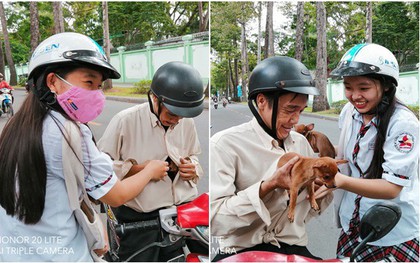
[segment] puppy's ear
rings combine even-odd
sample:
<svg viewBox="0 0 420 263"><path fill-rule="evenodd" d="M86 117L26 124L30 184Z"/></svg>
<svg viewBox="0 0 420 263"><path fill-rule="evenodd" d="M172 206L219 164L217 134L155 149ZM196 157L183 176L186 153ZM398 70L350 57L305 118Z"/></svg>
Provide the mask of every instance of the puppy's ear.
<svg viewBox="0 0 420 263"><path fill-rule="evenodd" d="M310 131L314 129L314 123L310 123L312 124L308 124L306 127L307 130Z"/></svg>
<svg viewBox="0 0 420 263"><path fill-rule="evenodd" d="M302 134L305 132L305 125L303 124L295 124L294 127L295 131Z"/></svg>
<svg viewBox="0 0 420 263"><path fill-rule="evenodd" d="M337 159L335 160L336 164L340 164L347 163L349 162L347 160Z"/></svg>
<svg viewBox="0 0 420 263"><path fill-rule="evenodd" d="M327 166L325 162L320 160L318 160L314 163L313 167L316 168L326 167Z"/></svg>

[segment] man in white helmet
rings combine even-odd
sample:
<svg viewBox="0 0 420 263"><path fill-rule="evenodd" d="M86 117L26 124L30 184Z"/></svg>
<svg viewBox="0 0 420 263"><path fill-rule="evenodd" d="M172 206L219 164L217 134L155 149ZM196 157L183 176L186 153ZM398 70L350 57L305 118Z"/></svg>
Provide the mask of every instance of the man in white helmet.
<svg viewBox="0 0 420 263"><path fill-rule="evenodd" d="M418 180L419 142L419 122L413 113L400 101L395 96L399 75L399 67L395 56L385 47L375 44L358 44L347 51L336 68L331 72L331 76L343 79L346 99L350 102L344 107L340 115L339 124L341 131L338 158L343 158L349 161L349 168L335 175L336 187L346 190L340 204L339 211L339 221L342 227L337 249L337 256L349 256L360 241L360 220L369 208L385 199L394 203L401 208L402 216L400 220L390 233L377 241L368 243L355 257L356 262L369 261L376 261L419 262L419 187ZM315 195L321 196L325 193L332 191L322 186Z"/></svg>

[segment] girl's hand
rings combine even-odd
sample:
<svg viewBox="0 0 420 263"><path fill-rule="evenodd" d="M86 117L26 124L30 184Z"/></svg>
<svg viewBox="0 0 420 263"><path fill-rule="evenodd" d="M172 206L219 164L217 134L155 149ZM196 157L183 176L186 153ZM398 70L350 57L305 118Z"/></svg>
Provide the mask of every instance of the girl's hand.
<svg viewBox="0 0 420 263"><path fill-rule="evenodd" d="M324 185L323 185L317 189L314 194L315 198L315 199L319 199L324 197L336 189L338 188L328 188Z"/></svg>
<svg viewBox="0 0 420 263"><path fill-rule="evenodd" d="M146 172L151 174L151 179L152 181L156 181L163 180L164 177L168 175L167 171L169 170L168 162L159 160L150 160L145 167L144 170L146 170Z"/></svg>

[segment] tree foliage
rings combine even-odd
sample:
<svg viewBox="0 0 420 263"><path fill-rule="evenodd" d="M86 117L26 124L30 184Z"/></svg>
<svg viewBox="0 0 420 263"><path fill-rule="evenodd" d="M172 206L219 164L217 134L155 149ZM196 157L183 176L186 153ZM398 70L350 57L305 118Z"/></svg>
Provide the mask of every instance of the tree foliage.
<svg viewBox="0 0 420 263"><path fill-rule="evenodd" d="M400 64L419 63L419 2L379 2L374 10L373 25L373 42L381 44L394 52Z"/></svg>
<svg viewBox="0 0 420 263"><path fill-rule="evenodd" d="M241 69L243 61L241 61L241 47L246 45L241 44L241 24L245 25L245 34L248 35L246 29L249 25L249 22L256 17L256 5L252 2L213 2L211 5L211 47L215 55L218 56L218 62L215 64L223 64L218 69L220 73L221 68L225 69L224 77L225 83L212 82L212 86L217 84L217 88L221 88L225 89L229 86L232 94L237 94L236 88L239 82L238 74L240 76L245 69ZM247 41L246 44L248 53L246 65L250 68L253 63L255 63L256 59L250 57L253 55L249 52L249 45L254 44ZM243 78L247 79L248 73L246 69ZM219 80L220 78L214 77Z"/></svg>
<svg viewBox="0 0 420 263"><path fill-rule="evenodd" d="M148 1L128 2L112 1L108 3L109 13L110 35L112 46L117 47L123 45L139 45L149 40L158 41L166 38L199 32L200 22L198 2L175 2L169 1L165 2L159 1L154 2ZM65 31L78 32L87 35L101 44L103 40L102 15L101 2L87 2L67 1L62 4ZM30 55L30 38L31 34L30 25L30 7L30 2L6 2L5 9L8 25L8 30L10 37L11 49L14 61L18 64L27 62ZM52 2L38 2L40 41L54 34L54 22ZM203 15L208 12L209 6L207 2L202 2Z"/></svg>
<svg viewBox="0 0 420 263"><path fill-rule="evenodd" d="M385 46L394 52L403 68L405 64L416 64L419 60L419 2L389 2L372 2L373 15L372 20L373 42ZM212 84L221 87L227 87L229 78L226 74L234 75L240 73L240 67L236 68L236 72L230 72L228 64L240 58L240 25L235 20L241 16L240 9L231 2L211 2L211 46L215 57L212 68ZM366 31L366 2L331 2L325 1L327 19L326 31L327 37L327 67L329 72L336 66L346 50L354 45L365 41ZM295 49L296 25L297 20L296 3L288 2L279 2L274 10L274 18L283 16L293 22L285 22L275 25L275 54L295 57ZM317 46L316 9L314 2L304 2L304 21L302 42L303 46L302 61L310 70L316 70ZM248 60L250 71L255 65L258 52L257 31L252 34L248 34L247 43ZM253 17L249 17L248 23L255 23L255 29L257 23ZM225 76L215 76L216 72ZM257 2L254 9L257 10Z"/></svg>

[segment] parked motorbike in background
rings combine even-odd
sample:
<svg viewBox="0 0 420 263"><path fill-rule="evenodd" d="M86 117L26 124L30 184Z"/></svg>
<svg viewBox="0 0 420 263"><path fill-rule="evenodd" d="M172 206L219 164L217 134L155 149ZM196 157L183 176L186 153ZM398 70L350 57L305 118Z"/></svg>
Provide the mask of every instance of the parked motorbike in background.
<svg viewBox="0 0 420 263"><path fill-rule="evenodd" d="M352 253L350 258L347 257L335 259L318 260L297 255L287 255L279 253L262 251L250 251L237 254L230 256L219 261L220 262L354 262L355 258L363 247L369 242L373 242L379 240L391 231L398 222L401 217L401 209L395 204L388 201L384 201L373 206L366 212L361 220L360 227L360 236L362 240Z"/></svg>
<svg viewBox="0 0 420 263"><path fill-rule="evenodd" d="M181 205L159 210L159 219L138 222L118 224L118 223L110 207L105 204L108 224L108 233L110 245L110 249L105 257L106 261L112 261L116 262L120 261L118 256L119 244L119 238L130 231L137 230L160 229L163 237L163 241L151 243L140 249L130 256L126 261L129 262L137 255L153 247L167 247L173 245L181 240L183 244L183 254L172 259L168 262L209 262L209 197L208 193L204 193L192 201L188 203Z"/></svg>
<svg viewBox="0 0 420 263"><path fill-rule="evenodd" d="M0 116L3 114L7 114L5 115L9 118L13 116L14 114L13 105L12 107L13 101L11 91L7 88L1 88L0 91L0 103L1 107L0 112Z"/></svg>

